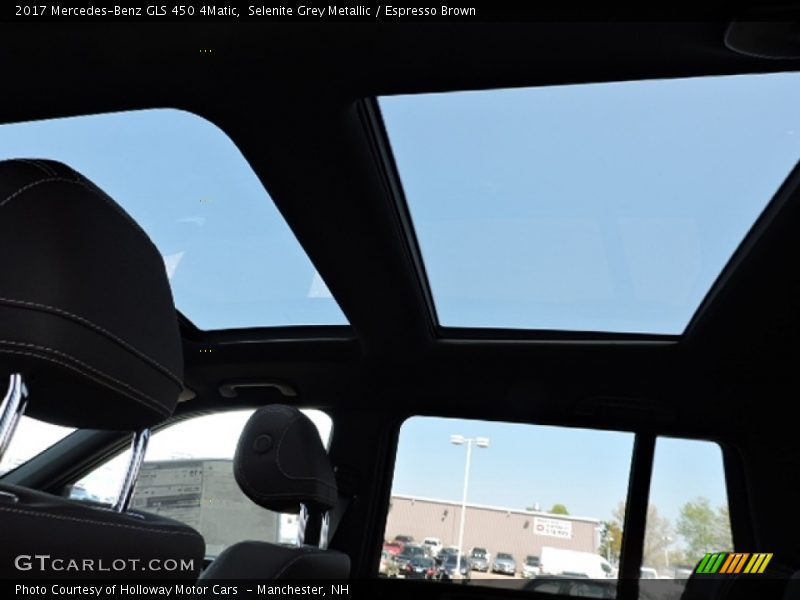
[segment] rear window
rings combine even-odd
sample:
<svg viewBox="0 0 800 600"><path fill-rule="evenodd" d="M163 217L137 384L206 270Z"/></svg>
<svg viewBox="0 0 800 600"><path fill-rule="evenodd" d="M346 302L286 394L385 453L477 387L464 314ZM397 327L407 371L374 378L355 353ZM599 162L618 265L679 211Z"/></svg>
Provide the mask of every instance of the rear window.
<svg viewBox="0 0 800 600"><path fill-rule="evenodd" d="M535 591L556 591L574 596L578 589L572 584L546 585L554 579L569 577L596 580L582 593L616 597L635 434L628 432L429 417L412 417L401 428L384 537L388 540L399 534L440 540L444 548L453 548L452 560L468 556L472 559L467 564L469 584ZM644 542L644 560L640 565L643 578L682 578L695 567L694 561L705 553L732 550L724 473L720 448L716 443L658 437L656 445ZM431 455L437 456L437 469L433 471L418 468ZM526 456L542 457L533 471L525 461Z"/></svg>
<svg viewBox="0 0 800 600"><path fill-rule="evenodd" d="M458 555L490 560L487 566L471 563L471 585L491 584L491 580L522 581L521 566L527 556L540 556L544 547L566 548L597 556L602 552L601 526L620 501L626 497L634 435L630 433L521 424L426 417L415 417L406 421L401 429L389 511L384 535L387 541L402 533L420 539L436 537ZM493 572L496 560L513 561L517 568ZM525 462L525 456L544 456L533 473ZM418 468L431 455L437 456L437 469L431 470Z"/></svg>

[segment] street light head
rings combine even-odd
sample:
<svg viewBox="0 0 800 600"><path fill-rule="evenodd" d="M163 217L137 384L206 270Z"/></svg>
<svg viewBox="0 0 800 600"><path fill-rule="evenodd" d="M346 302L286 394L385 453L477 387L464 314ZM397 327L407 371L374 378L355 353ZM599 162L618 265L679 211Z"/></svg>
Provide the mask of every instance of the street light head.
<svg viewBox="0 0 800 600"><path fill-rule="evenodd" d="M485 437L477 437L475 441L478 448L488 448L489 446L489 438Z"/></svg>
<svg viewBox="0 0 800 600"><path fill-rule="evenodd" d="M450 441L451 443L456 445L460 445L464 444L465 440L463 435L451 435L450 437Z"/></svg>

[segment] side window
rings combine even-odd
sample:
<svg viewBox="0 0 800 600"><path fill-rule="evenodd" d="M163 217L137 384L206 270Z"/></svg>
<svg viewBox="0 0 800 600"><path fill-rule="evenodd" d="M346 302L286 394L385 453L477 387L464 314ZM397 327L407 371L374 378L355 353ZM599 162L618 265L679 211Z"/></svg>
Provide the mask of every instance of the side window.
<svg viewBox="0 0 800 600"><path fill-rule="evenodd" d="M672 579L675 584L675 598L679 597L684 583L706 553L733 551L724 468L721 449L718 444L712 442L659 437L656 445L645 534L642 570L642 579ZM663 584L644 581L639 585L644 598L649 586L662 590Z"/></svg>
<svg viewBox="0 0 800 600"><path fill-rule="evenodd" d="M159 514L185 522L199 531L206 539L207 555L216 556L227 546L245 539L274 542L293 541L296 536L296 523L293 516L273 513L254 504L241 492L233 477L232 460L239 436L253 409L198 416L181 421L157 432L151 438L131 504L132 508ZM105 463L73 485L71 498L112 503L117 494L129 456L129 450ZM316 425L323 442L327 448L333 424L327 414L316 410L304 410Z"/></svg>
<svg viewBox="0 0 800 600"><path fill-rule="evenodd" d="M491 585L536 591L565 592L559 581L541 575L592 578L593 585L579 586L567 593L599 597L615 597L618 570L616 544L605 525L627 493L634 436L629 433L557 427L423 417L413 417L402 426L385 532L384 559L378 568L381 576L429 579L469 579L471 585ZM420 555L435 559L433 568L415 558Z"/></svg>
<svg viewBox="0 0 800 600"><path fill-rule="evenodd" d="M14 469L47 449L74 431L76 429L51 424L26 416L22 416L9 446L0 463L0 476Z"/></svg>

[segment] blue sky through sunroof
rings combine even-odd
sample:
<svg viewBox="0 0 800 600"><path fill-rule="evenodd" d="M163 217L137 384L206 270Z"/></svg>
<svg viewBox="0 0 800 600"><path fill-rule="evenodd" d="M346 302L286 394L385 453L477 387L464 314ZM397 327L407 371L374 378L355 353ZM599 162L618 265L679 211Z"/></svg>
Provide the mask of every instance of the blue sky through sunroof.
<svg viewBox="0 0 800 600"><path fill-rule="evenodd" d="M788 73L595 84L380 98L380 105L425 263L440 323L444 326L681 334L718 274L800 156L800 74Z"/></svg>
<svg viewBox="0 0 800 600"><path fill-rule="evenodd" d="M47 158L63 161L92 180L125 208L149 234L163 254L178 308L201 329L307 325L342 325L348 322L257 177L232 141L217 127L194 114L170 109L160 109L24 123L0 126L0 158Z"/></svg>

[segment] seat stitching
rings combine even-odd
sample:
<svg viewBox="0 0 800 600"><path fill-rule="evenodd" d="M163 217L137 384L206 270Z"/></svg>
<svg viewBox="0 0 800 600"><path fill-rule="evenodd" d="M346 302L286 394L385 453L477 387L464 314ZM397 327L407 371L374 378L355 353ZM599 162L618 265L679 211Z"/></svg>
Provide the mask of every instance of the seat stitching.
<svg viewBox="0 0 800 600"><path fill-rule="evenodd" d="M43 172L47 175L51 176L55 176L57 174L51 169L36 161L31 159L22 159L18 158L12 161L17 162L27 164L36 168Z"/></svg>
<svg viewBox="0 0 800 600"><path fill-rule="evenodd" d="M58 174L56 170L48 165L47 165L45 161L40 159L33 159L30 161L41 167L41 169L50 174L57 177Z"/></svg>
<svg viewBox="0 0 800 600"><path fill-rule="evenodd" d="M97 525L113 527L117 527L142 531L175 535L188 535L196 537L202 537L197 532L191 531L172 531L153 528L146 528L137 526L118 523L111 523L89 519L85 519L62 515L56 515L21 509L4 507L0 506L0 510L8 512L23 514L38 517L42 517L73 521Z"/></svg>
<svg viewBox="0 0 800 600"><path fill-rule="evenodd" d="M28 346L38 350L49 351L65 357L74 361L90 371L115 383L128 389L132 392L143 396L142 400L127 393L123 390L117 390L133 400L154 410L167 416L171 413L162 403L151 397L146 393L107 374L84 363L78 359L67 354L50 348L29 344L23 344L16 342L5 340L0 340L0 344L6 343L14 345ZM33 352L26 352L18 350L13 350L0 346L0 353L7 353L35 357L55 363L75 371L107 387L108 383L103 381L92 375L84 372L76 366L63 361L56 360L50 356L38 354Z"/></svg>
<svg viewBox="0 0 800 600"><path fill-rule="evenodd" d="M0 201L0 207L1 207L29 189L31 188L47 182L57 181L60 179L51 177L34 181L25 185L5 198L4 200ZM68 179L63 181L69 181Z"/></svg>
<svg viewBox="0 0 800 600"><path fill-rule="evenodd" d="M290 476L282 469L279 459L280 448L287 432L290 426L300 419L300 415L295 415L287 424L282 431L276 451L276 456L275 463L280 473L288 479L299 481L314 481L330 489L335 489L335 487L324 481L314 477L294 477ZM234 468L236 473L242 480L250 493L258 498L262 498L267 499L278 496L308 496L307 494L286 492L262 492L257 490L250 482L248 478L242 469L239 461L235 461ZM272 412L283 412L279 409L270 407L266 407L261 410L265 413ZM325 500L324 497L318 494L310 494L311 498Z"/></svg>
<svg viewBox="0 0 800 600"><path fill-rule="evenodd" d="M17 304L43 310L50 311L77 321L82 324L87 325L116 342L124 348L162 371L173 379L177 383L182 386L183 384L182 380L170 370L109 331L85 318L62 309L47 305L29 301L12 299L0 297L0 303Z"/></svg>

